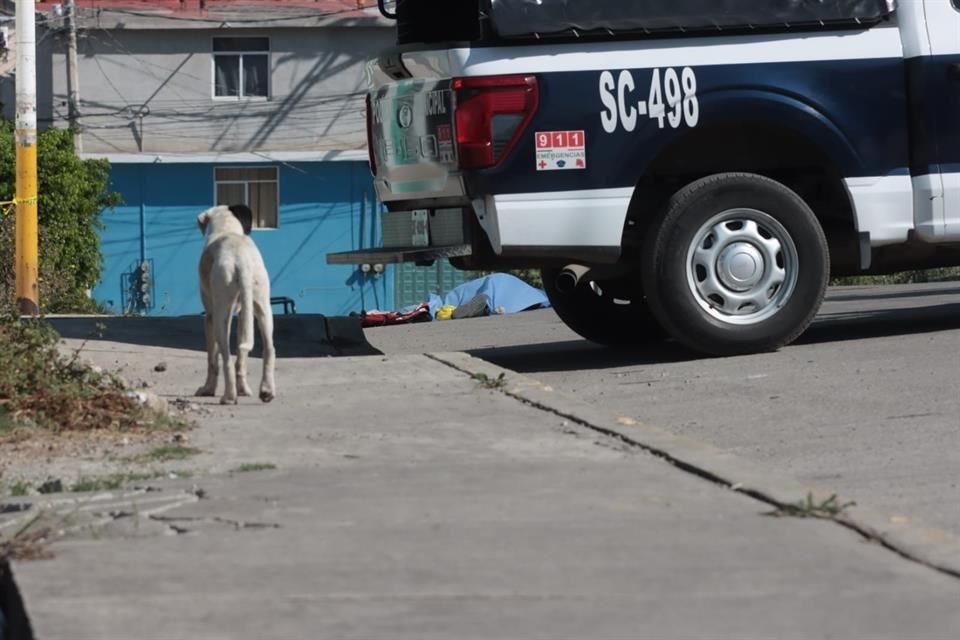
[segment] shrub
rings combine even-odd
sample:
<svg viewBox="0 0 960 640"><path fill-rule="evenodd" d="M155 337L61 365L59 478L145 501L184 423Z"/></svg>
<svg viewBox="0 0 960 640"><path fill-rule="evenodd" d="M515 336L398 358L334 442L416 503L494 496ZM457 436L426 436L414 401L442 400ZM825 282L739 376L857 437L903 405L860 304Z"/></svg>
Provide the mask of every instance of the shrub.
<svg viewBox="0 0 960 640"><path fill-rule="evenodd" d="M923 270L912 270L877 276L855 276L835 278L831 280L830 285L848 286L853 285L866 286L936 282L952 281L960 279L960 267L946 267Z"/></svg>
<svg viewBox="0 0 960 640"><path fill-rule="evenodd" d="M81 160L74 151L72 130L48 128L38 135L38 197L40 281L40 306L43 313L84 312L101 311L85 291L94 287L102 272L102 258L99 242L99 234L103 227L100 217L102 211L122 203L119 194L108 191L109 179L109 163L104 160ZM13 302L15 281L15 215L13 209L6 215L0 214L0 304ZM15 195L15 158L14 123L0 118L0 199L10 201Z"/></svg>
<svg viewBox="0 0 960 640"><path fill-rule="evenodd" d="M165 416L146 410L125 391L125 384L118 378L77 361L78 351L68 358L58 350L59 335L44 319L22 319L18 315L0 312L0 446L5 438L29 436L21 427L57 432L66 431L127 430L153 426L164 427L174 425Z"/></svg>

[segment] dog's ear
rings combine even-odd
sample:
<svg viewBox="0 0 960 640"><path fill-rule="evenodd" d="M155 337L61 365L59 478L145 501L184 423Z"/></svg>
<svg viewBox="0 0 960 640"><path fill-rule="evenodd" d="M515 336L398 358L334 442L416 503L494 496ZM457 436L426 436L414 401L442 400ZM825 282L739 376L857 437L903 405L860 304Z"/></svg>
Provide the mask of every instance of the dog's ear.
<svg viewBox="0 0 960 640"><path fill-rule="evenodd" d="M250 235L252 231L253 214L250 208L243 204L236 204L228 206L232 213L240 222L246 235Z"/></svg>
<svg viewBox="0 0 960 640"><path fill-rule="evenodd" d="M197 219L197 223L200 230L201 234L206 234L206 228L208 221L208 216L209 214L207 210L205 210L198 215Z"/></svg>

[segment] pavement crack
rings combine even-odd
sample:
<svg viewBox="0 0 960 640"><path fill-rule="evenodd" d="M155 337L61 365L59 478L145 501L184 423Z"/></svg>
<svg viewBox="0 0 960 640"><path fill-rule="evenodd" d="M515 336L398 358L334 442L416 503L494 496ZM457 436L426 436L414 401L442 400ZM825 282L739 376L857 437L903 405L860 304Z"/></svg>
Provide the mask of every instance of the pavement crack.
<svg viewBox="0 0 960 640"><path fill-rule="evenodd" d="M217 516L210 517L204 516L173 516L149 515L150 519L163 523L172 528L177 528L174 523L185 522L214 524L231 526L234 530L253 529L281 528L281 524L266 522L250 522L241 520L225 518ZM184 528L183 532L188 531Z"/></svg>
<svg viewBox="0 0 960 640"><path fill-rule="evenodd" d="M520 392L510 390L505 383L490 389L535 409L554 415L603 435L628 447L646 452L685 472L718 486L747 496L791 517L799 517L788 513L797 505L775 498L764 491L744 486L740 483L731 481L705 468L678 458L663 449L643 443L613 429L596 424L569 412L563 411L527 397ZM960 571L939 563L930 561L912 553L903 546L892 541L877 530L858 522L852 516L842 513L817 515L819 519L833 522L857 534L867 541L878 544L902 558L956 579L960 579ZM491 380L489 374L477 372L433 354L426 353L426 357L476 379L480 376ZM503 381L505 373L513 373L482 360L485 365L502 369L498 379Z"/></svg>
<svg viewBox="0 0 960 640"><path fill-rule="evenodd" d="M249 528L253 529L274 528L280 528L280 525L276 523L248 522L215 517L213 520L220 523L232 526L237 530Z"/></svg>
<svg viewBox="0 0 960 640"><path fill-rule="evenodd" d="M888 416L884 419L889 420L904 420L925 417L930 417L941 416L942 414L935 412L928 412L924 413L916 413L901 415Z"/></svg>
<svg viewBox="0 0 960 640"><path fill-rule="evenodd" d="M112 510L105 513L101 512L94 512L93 515L98 518L107 517L113 520L119 520L125 518L133 517L135 512L120 510Z"/></svg>
<svg viewBox="0 0 960 640"><path fill-rule="evenodd" d="M175 522L201 522L208 519L204 517L180 516L149 515L149 519L164 523Z"/></svg>

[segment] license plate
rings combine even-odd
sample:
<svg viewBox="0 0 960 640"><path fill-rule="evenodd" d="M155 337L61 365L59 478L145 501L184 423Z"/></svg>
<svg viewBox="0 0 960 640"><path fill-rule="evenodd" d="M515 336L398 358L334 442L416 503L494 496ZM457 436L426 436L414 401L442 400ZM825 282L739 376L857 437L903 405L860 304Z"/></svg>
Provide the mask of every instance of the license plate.
<svg viewBox="0 0 960 640"><path fill-rule="evenodd" d="M372 99L372 133L377 165L386 168L421 164L430 167L442 166L447 167L456 164L453 136L453 99L448 82L423 82L413 85L380 90Z"/></svg>
<svg viewBox="0 0 960 640"><path fill-rule="evenodd" d="M424 209L411 211L411 246L429 246L428 210Z"/></svg>

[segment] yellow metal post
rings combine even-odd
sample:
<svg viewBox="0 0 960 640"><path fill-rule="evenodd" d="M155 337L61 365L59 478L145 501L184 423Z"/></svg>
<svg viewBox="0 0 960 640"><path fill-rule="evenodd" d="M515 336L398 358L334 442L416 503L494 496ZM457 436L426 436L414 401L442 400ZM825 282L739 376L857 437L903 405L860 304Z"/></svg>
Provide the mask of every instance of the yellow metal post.
<svg viewBox="0 0 960 640"><path fill-rule="evenodd" d="M16 121L15 125L16 159L16 249L15 253L16 295L18 308L21 314L35 316L39 314L39 256L37 198L37 140L36 117L36 47L35 0L18 0L16 7Z"/></svg>

